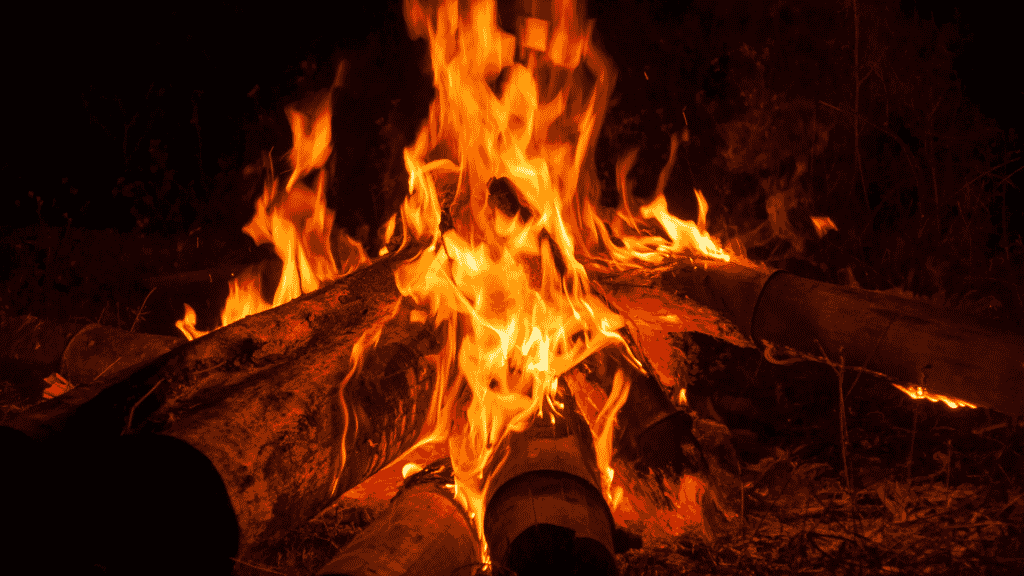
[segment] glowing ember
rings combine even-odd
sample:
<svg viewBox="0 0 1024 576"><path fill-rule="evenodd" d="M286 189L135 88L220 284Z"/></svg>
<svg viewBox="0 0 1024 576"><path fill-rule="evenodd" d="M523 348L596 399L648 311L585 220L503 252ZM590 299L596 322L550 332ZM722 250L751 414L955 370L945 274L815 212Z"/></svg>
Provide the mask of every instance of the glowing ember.
<svg viewBox="0 0 1024 576"><path fill-rule="evenodd" d="M828 232L833 230L838 231L838 227L834 223L831 218L820 216L812 216L811 219L819 238L824 237Z"/></svg>
<svg viewBox="0 0 1024 576"><path fill-rule="evenodd" d="M913 398L919 400L926 399L932 402L942 402L954 409L964 407L977 408L977 406L963 400L943 395L932 393L922 386L902 386L898 384L892 384L897 388Z"/></svg>

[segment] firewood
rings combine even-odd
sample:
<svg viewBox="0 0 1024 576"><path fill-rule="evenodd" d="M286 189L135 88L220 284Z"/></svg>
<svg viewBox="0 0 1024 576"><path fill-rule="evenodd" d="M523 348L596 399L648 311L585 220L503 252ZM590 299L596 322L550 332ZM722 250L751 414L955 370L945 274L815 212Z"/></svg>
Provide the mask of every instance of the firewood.
<svg viewBox="0 0 1024 576"><path fill-rule="evenodd" d="M480 547L474 525L461 506L455 501L452 488L453 480L450 461L446 458L430 465L406 479L402 488L383 513L357 535L325 566L317 573L322 576L344 575L349 576L421 576L468 573L480 562Z"/></svg>
<svg viewBox="0 0 1024 576"><path fill-rule="evenodd" d="M31 407L0 421L0 425L17 429L34 439L44 439L59 431L69 414L110 385L120 381L140 368L184 342L184 338L138 333L96 323L57 322L28 316L18 316L0 320L0 366L9 381L13 381L22 402ZM54 382L60 383L71 390L48 396Z"/></svg>
<svg viewBox="0 0 1024 576"><path fill-rule="evenodd" d="M766 347L768 356L791 356L827 362L835 366L878 373L910 387L1015 415L1024 412L1024 338L1020 334L983 327L965 314L893 294L841 286L805 279L786 272L748 267L734 263L689 261L662 268L618 275L599 274L597 279L607 296L635 328L640 342L662 371L674 371L673 347L664 334L676 327L709 334L739 345Z"/></svg>
<svg viewBox="0 0 1024 576"><path fill-rule="evenodd" d="M341 385L352 368L353 349L360 337L385 323L400 300L391 269L395 258L387 258L284 305L228 325L179 348L102 393L75 413L65 430L64 438L108 437L124 433L146 436L163 435L182 440L209 459L220 475L236 515L239 528L239 558L256 558L262 545L272 542L327 507L336 497L397 458L417 441L428 422L435 378L427 356L438 351L433 329L398 319L386 325L354 378L345 386L343 406Z"/></svg>

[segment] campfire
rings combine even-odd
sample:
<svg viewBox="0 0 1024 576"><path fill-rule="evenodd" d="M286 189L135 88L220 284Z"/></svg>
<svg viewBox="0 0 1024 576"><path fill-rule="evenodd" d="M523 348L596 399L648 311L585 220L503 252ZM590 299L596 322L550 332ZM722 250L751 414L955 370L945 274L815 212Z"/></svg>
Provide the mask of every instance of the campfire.
<svg viewBox="0 0 1024 576"><path fill-rule="evenodd" d="M616 202L604 201L594 153L616 81L616 66L595 40L594 23L575 0L524 3L512 23L501 21L495 1L405 0L407 33L427 43L435 96L416 138L404 151L408 193L377 233L376 254L338 225L327 201L334 141L333 94L355 78L346 61L338 66L331 85L286 108L293 141L283 166L268 152L261 166L266 179L245 233L258 245L271 245L281 272L260 263L233 273L218 326L203 330L189 304L175 326L187 340L30 320L5 325L14 358L31 347L39 366L62 362L46 380L49 400L4 423L36 439L55 438L48 454L86 468L92 460L169 495L159 514L174 515L179 504L201 525L202 542L173 528L160 529L151 547L126 524L116 536L136 547L124 566L145 565L168 541L189 551L157 568L189 570L265 565L272 550L338 500L380 491L390 503L323 568L321 574L618 574L623 538L655 542L692 535L711 541L746 521L746 491L763 485L742 480L728 428L692 399L682 333L700 333L742 355L780 367L807 362L839 373L841 417L847 414L842 374L889 382L909 396L962 410L985 408L1016 416L1024 407L1024 338L915 298L812 280L758 263L739 246L709 233L708 215L717 210L694 188L695 220L672 215L665 193L690 132L674 132L653 190L638 191L630 176L638 155L627 154L615 165ZM838 228L828 215L808 217L819 238ZM123 565L113 550L87 551L103 563ZM126 485L98 480L89 486L107 495ZM131 483L131 497L147 502L161 500ZM46 358L34 342L52 332ZM102 513L83 503L79 514Z"/></svg>

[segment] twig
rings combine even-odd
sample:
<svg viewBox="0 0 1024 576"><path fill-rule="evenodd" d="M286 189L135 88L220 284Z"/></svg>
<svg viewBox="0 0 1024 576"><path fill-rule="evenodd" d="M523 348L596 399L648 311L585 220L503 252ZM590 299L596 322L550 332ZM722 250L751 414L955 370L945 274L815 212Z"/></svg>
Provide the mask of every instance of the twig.
<svg viewBox="0 0 1024 576"><path fill-rule="evenodd" d="M192 373L192 376L194 376L205 373L220 367L227 363L227 359L221 362L198 371Z"/></svg>
<svg viewBox="0 0 1024 576"><path fill-rule="evenodd" d="M96 382L99 378L122 359L122 357L118 357L110 364L103 370L93 378L92 382Z"/></svg>
<svg viewBox="0 0 1024 576"><path fill-rule="evenodd" d="M862 161L859 145L859 117L860 83L861 85L859 61L859 24L858 5L857 0L852 0L853 17L854 25L854 44L853 48L854 56L854 80L855 84L854 103L854 146L855 158L859 174L866 208L871 211L870 201L864 177Z"/></svg>
<svg viewBox="0 0 1024 576"><path fill-rule="evenodd" d="M135 411L141 403L147 399L165 379L163 377L152 386L148 392L144 395L134 404L130 410L128 419L125 427L122 432L122 435L126 433L131 428Z"/></svg>
<svg viewBox="0 0 1024 576"><path fill-rule="evenodd" d="M743 532L744 537L746 532L745 515L745 491L742 473L742 465L737 458L738 476L741 500L740 501L740 507L741 525Z"/></svg>
<svg viewBox="0 0 1024 576"><path fill-rule="evenodd" d="M902 315L892 319L891 319L885 330L882 333L877 340L871 351L864 361L861 369L857 370L857 374L850 388L845 392L845 396L847 399L858 382L861 375L867 370L867 366L878 349L881 342L886 336L894 323L899 319L902 319Z"/></svg>
<svg viewBox="0 0 1024 576"><path fill-rule="evenodd" d="M828 356L821 344L817 343L822 356L837 375L837 381L839 389L840 417L841 450L843 465L843 476L846 489L852 500L854 498L851 487L848 460L848 429L846 420L844 380L845 366L845 360L842 354L842 350L840 347L839 356L839 365L835 364Z"/></svg>
<svg viewBox="0 0 1024 576"><path fill-rule="evenodd" d="M287 574L268 568L252 564L235 557L232 557L231 560L237 563L259 571L282 576L287 576Z"/></svg>
<svg viewBox="0 0 1024 576"><path fill-rule="evenodd" d="M1024 165L1012 172L1000 181L996 186L997 188L1007 182L1011 178L1018 173L1024 170Z"/></svg>
<svg viewBox="0 0 1024 576"><path fill-rule="evenodd" d="M823 100L818 100L819 103L838 112L853 116L855 122L858 120L887 135L894 139L900 146L904 154L911 169L911 173L914 178L916 188L920 189L921 185L918 176L918 171L920 168L914 161L914 157L908 145L901 137L891 130L874 122L867 118L862 117L858 112L846 110L827 102ZM891 197L898 188L892 188L883 198L881 202L872 211L872 219L869 219L868 224L872 221L874 217L883 205L887 203Z"/></svg>
<svg viewBox="0 0 1024 576"><path fill-rule="evenodd" d="M147 294L137 312L134 320L129 332L134 332L138 322L143 313L144 308L148 300L151 295L156 289L154 286Z"/></svg>
<svg viewBox="0 0 1024 576"><path fill-rule="evenodd" d="M990 168L984 172L981 173L964 184L958 191L962 191L972 184L976 181L992 173L1001 168L1021 159L1022 158L1016 157ZM1021 169L1019 168L1009 175L1012 176Z"/></svg>

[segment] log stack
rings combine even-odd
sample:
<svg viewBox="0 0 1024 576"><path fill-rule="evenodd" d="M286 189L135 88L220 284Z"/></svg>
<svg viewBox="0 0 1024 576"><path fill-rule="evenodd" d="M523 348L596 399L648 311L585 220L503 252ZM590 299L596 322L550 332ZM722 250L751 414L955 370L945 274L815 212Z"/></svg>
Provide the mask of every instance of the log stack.
<svg viewBox="0 0 1024 576"><path fill-rule="evenodd" d="M219 540L236 543L202 548L206 557L259 561L262 551L331 503L339 495L392 462L432 428L436 395L432 358L442 347L431 330L392 314L401 303L391 270L398 257L386 258L286 305L249 317L171 351L74 409L61 433L47 440L46 456L86 469L90 458L141 486L170 478L203 492L202 498L186 490L180 498L214 503L209 508L231 511L204 522L225 527ZM665 394L677 392L682 381L666 333L693 329L744 345L776 345L885 373L896 379L913 379L933 390L1013 413L1021 411L1021 343L1020 336L979 328L963 317L893 296L814 283L783 273L710 263L705 267L688 265L616 275L595 275L606 299L627 317L629 346L638 354L645 371L631 374L634 385L620 416L620 429L615 439L618 457L642 473L678 474L708 470L687 418ZM586 374L566 382L583 410L584 386L607 393L610 368L628 366L622 350L604 350L580 367ZM581 503L598 482L584 474L543 466L521 471L497 484L514 487L488 498L511 509L522 503L515 478L558 473L584 479L580 487L567 487L558 479L560 492L579 490ZM360 366L353 366L353 351L363 333L380 332ZM162 524L186 527L198 520L163 506ZM165 496L144 491L135 493L142 509ZM138 527L158 520L130 516L126 510L122 525ZM154 571L141 556L120 569ZM199 539L167 539L177 546L195 546ZM130 474L123 461L149 462ZM608 552L607 533L590 538ZM111 480L111 471L88 484L93 487ZM508 549L517 535L494 547ZM77 488L67 492L88 499Z"/></svg>

